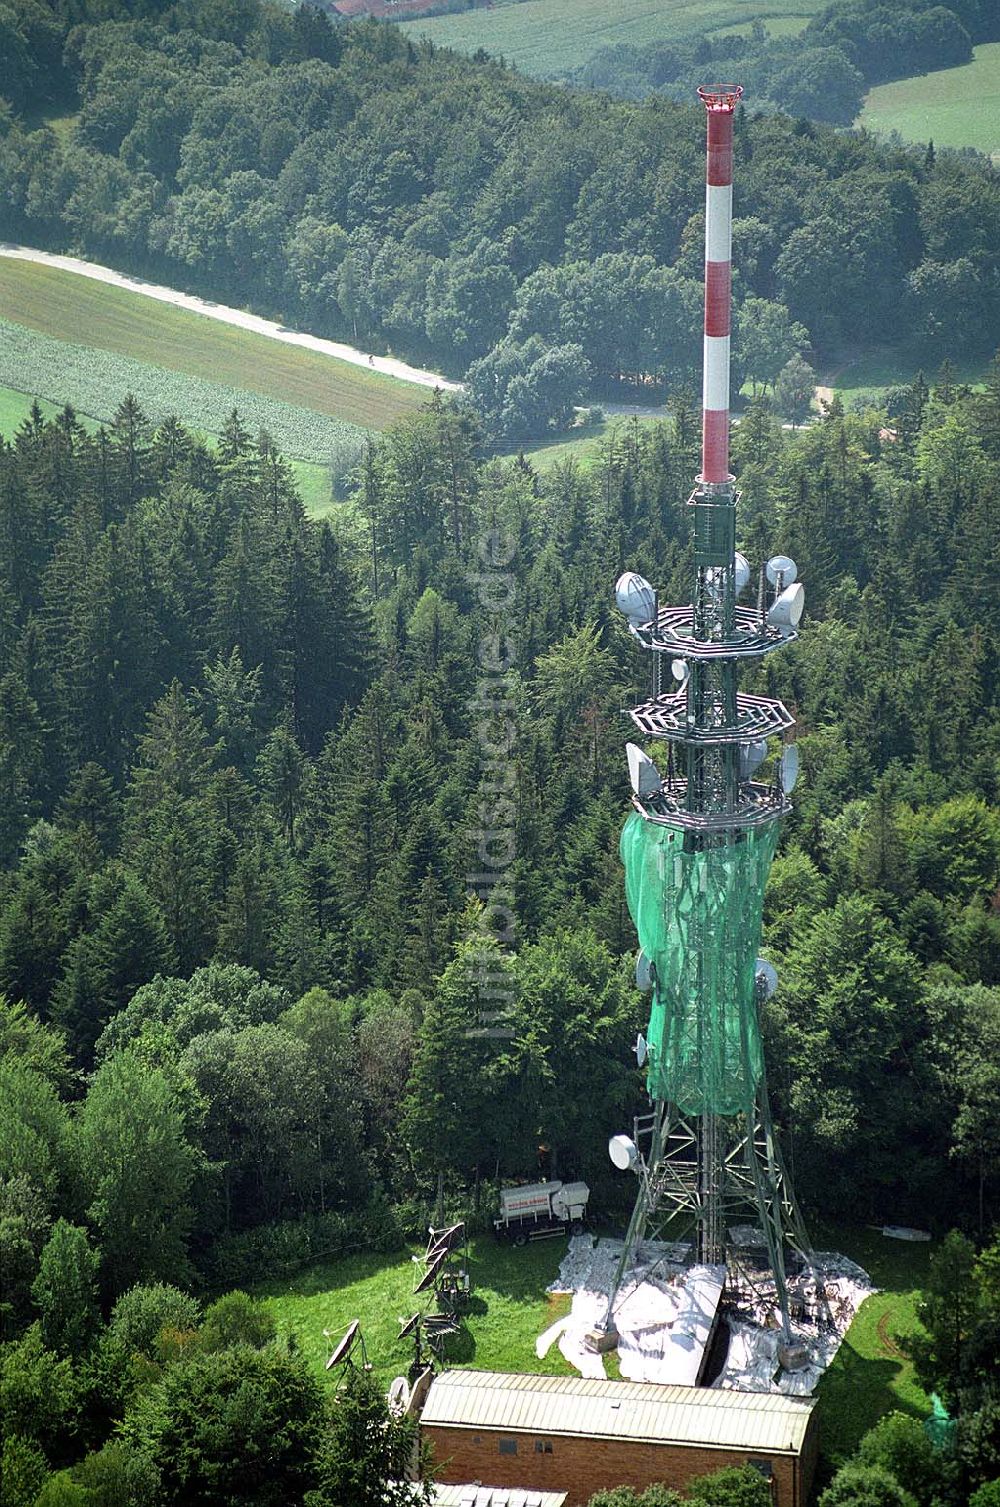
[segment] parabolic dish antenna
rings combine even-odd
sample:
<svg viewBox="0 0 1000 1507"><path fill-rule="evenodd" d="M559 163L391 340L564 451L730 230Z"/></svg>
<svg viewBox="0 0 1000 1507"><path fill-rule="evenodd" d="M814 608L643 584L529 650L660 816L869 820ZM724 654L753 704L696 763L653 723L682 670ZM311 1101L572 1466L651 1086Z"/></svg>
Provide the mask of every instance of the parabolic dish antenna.
<svg viewBox="0 0 1000 1507"><path fill-rule="evenodd" d="M630 780L634 793L640 798L654 796L660 792L662 785L662 778L655 764L637 745L629 742L626 746Z"/></svg>
<svg viewBox="0 0 1000 1507"><path fill-rule="evenodd" d="M652 989L655 977L655 966L641 949L637 956L635 968L636 987L642 992L647 992Z"/></svg>
<svg viewBox="0 0 1000 1507"><path fill-rule="evenodd" d="M786 555L779 554L772 557L767 561L765 568L766 578L772 586L787 587L797 580L797 567L795 561Z"/></svg>
<svg viewBox="0 0 1000 1507"><path fill-rule="evenodd" d="M690 668L687 661L683 658L674 658L671 663L671 672L673 676L680 684L682 688L686 683L690 675Z"/></svg>
<svg viewBox="0 0 1000 1507"><path fill-rule="evenodd" d="M445 1251L430 1261L425 1272L414 1288L414 1295L419 1294L432 1286L447 1258L449 1252Z"/></svg>
<svg viewBox="0 0 1000 1507"><path fill-rule="evenodd" d="M646 1040L641 1032L637 1036L634 1050L637 1060L637 1065L641 1068L644 1064L647 1058L648 1048Z"/></svg>
<svg viewBox="0 0 1000 1507"><path fill-rule="evenodd" d="M639 1152L633 1140L626 1135L622 1134L610 1138L608 1147L610 1159L619 1170L629 1170L635 1167L639 1161Z"/></svg>
<svg viewBox="0 0 1000 1507"><path fill-rule="evenodd" d="M767 614L768 621L774 628L794 630L798 625L804 609L804 589L800 582L786 587L776 599Z"/></svg>
<svg viewBox="0 0 1000 1507"><path fill-rule="evenodd" d="M409 1318L400 1320L401 1326L398 1338L402 1339L410 1335L418 1325L422 1315L418 1312L413 1314Z"/></svg>
<svg viewBox="0 0 1000 1507"><path fill-rule="evenodd" d="M784 749L781 760L780 774L782 787L785 794L791 794L796 784L799 772L799 755L797 747L793 744Z"/></svg>
<svg viewBox="0 0 1000 1507"><path fill-rule="evenodd" d="M737 551L734 556L734 582L736 594L740 594L746 589L751 577L750 565L745 556Z"/></svg>
<svg viewBox="0 0 1000 1507"><path fill-rule="evenodd" d="M326 1362L326 1369L331 1369L342 1361L346 1360L358 1337L360 1328L360 1319L355 1319L348 1327L345 1333Z"/></svg>
<svg viewBox="0 0 1000 1507"><path fill-rule="evenodd" d="M761 739L741 744L739 751L739 773L741 779L748 779L764 760L767 756L768 748L766 739Z"/></svg>
<svg viewBox="0 0 1000 1507"><path fill-rule="evenodd" d="M650 583L640 575L634 572L626 572L619 577L615 588L616 604L633 628L638 628L652 619L655 607L655 592Z"/></svg>
<svg viewBox="0 0 1000 1507"><path fill-rule="evenodd" d="M778 977L777 972L773 965L765 959L757 958L755 965L755 981L759 990L763 993L765 998L770 998L774 993L778 984Z"/></svg>

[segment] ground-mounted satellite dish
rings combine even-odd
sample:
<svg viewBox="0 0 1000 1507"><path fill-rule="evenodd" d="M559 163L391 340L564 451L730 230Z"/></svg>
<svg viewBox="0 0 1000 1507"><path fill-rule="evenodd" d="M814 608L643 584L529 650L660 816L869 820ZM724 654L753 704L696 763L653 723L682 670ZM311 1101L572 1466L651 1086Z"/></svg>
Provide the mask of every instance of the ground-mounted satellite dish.
<svg viewBox="0 0 1000 1507"><path fill-rule="evenodd" d="M645 1038L640 1031L637 1037L634 1050L637 1060L637 1065L641 1068L645 1063L648 1053L648 1046Z"/></svg>
<svg viewBox="0 0 1000 1507"><path fill-rule="evenodd" d="M736 594L740 595L746 588L750 581L751 575L751 567L745 556L737 551L734 556L734 585Z"/></svg>
<svg viewBox="0 0 1000 1507"><path fill-rule="evenodd" d="M432 1286L439 1272L447 1259L448 1251L443 1251L429 1262L423 1275L417 1283L414 1289L414 1295L419 1294Z"/></svg>
<svg viewBox="0 0 1000 1507"><path fill-rule="evenodd" d="M439 1255L449 1253L464 1242L465 1236L465 1227L464 1222L460 1222L455 1225L437 1230L430 1228L429 1233L428 1245L425 1257L428 1261L436 1259Z"/></svg>
<svg viewBox="0 0 1000 1507"><path fill-rule="evenodd" d="M690 667L686 659L682 658L674 658L671 663L671 672L674 678L679 682L682 690L690 675Z"/></svg>
<svg viewBox="0 0 1000 1507"><path fill-rule="evenodd" d="M406 1413L410 1399L410 1387L407 1378L403 1376L397 1376L391 1384L387 1396L388 1408L397 1416L402 1416Z"/></svg>
<svg viewBox="0 0 1000 1507"><path fill-rule="evenodd" d="M778 984L778 977L777 972L773 965L765 959L757 958L755 965L755 982L758 989L765 998L770 998L774 993Z"/></svg>
<svg viewBox="0 0 1000 1507"><path fill-rule="evenodd" d="M767 739L761 739L739 745L739 775L741 779L749 779L766 757L768 752Z"/></svg>
<svg viewBox="0 0 1000 1507"><path fill-rule="evenodd" d="M326 1362L326 1369L328 1370L347 1360L360 1336L360 1319L355 1319L350 1325Z"/></svg>
<svg viewBox="0 0 1000 1507"><path fill-rule="evenodd" d="M793 630L798 626L804 607L804 590L800 582L783 589L767 613L768 622L781 630Z"/></svg>
<svg viewBox="0 0 1000 1507"><path fill-rule="evenodd" d="M635 572L625 572L618 580L615 587L616 603L632 628L637 628L652 620L655 609L655 591L647 580Z"/></svg>
<svg viewBox="0 0 1000 1507"><path fill-rule="evenodd" d="M796 784L799 772L799 755L797 747L793 744L785 748L782 754L780 769L780 776L782 788L786 795L791 794Z"/></svg>
<svg viewBox="0 0 1000 1507"><path fill-rule="evenodd" d="M634 792L640 799L659 795L662 785L662 777L656 765L638 746L632 743L626 743L630 781Z"/></svg>
<svg viewBox="0 0 1000 1507"><path fill-rule="evenodd" d="M795 561L786 555L778 554L768 560L765 567L765 573L770 584L782 590L797 580L797 567Z"/></svg>
<svg viewBox="0 0 1000 1507"><path fill-rule="evenodd" d="M648 992L653 988L655 980L655 965L641 949L636 958L635 973L636 987L642 992Z"/></svg>
<svg viewBox="0 0 1000 1507"><path fill-rule="evenodd" d="M638 1165L640 1159L638 1149L632 1139L626 1135L622 1134L610 1138L608 1147L610 1159L618 1170L632 1170Z"/></svg>
<svg viewBox="0 0 1000 1507"><path fill-rule="evenodd" d="M422 1315L418 1312L413 1314L408 1318L399 1320L401 1326L398 1338L401 1339L405 1338L412 1334L419 1325Z"/></svg>

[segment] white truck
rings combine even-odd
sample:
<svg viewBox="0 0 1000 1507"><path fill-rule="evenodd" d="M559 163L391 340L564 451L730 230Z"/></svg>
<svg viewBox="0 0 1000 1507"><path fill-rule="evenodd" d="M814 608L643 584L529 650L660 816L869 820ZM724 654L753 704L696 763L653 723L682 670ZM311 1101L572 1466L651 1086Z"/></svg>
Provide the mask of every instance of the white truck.
<svg viewBox="0 0 1000 1507"><path fill-rule="evenodd" d="M524 1245L528 1240L560 1235L568 1230L573 1234L581 1233L590 1191L584 1182L565 1183L557 1179L546 1182L506 1188L501 1191L500 1215L493 1223L499 1236L510 1240L516 1245Z"/></svg>

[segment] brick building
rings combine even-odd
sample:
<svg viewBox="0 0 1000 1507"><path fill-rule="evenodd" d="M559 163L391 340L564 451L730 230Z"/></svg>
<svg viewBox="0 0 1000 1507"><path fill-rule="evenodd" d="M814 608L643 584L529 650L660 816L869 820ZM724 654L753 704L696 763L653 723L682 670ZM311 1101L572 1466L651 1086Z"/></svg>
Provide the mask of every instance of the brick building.
<svg viewBox="0 0 1000 1507"><path fill-rule="evenodd" d="M566 1507L581 1507L596 1490L625 1483L639 1489L658 1481L680 1489L692 1478L724 1467L752 1464L771 1480L775 1507L807 1507L816 1457L813 1398L573 1377L549 1377L456 1370L437 1375L430 1387L420 1420L423 1437L432 1448L436 1474L442 1482L480 1481L566 1493Z"/></svg>

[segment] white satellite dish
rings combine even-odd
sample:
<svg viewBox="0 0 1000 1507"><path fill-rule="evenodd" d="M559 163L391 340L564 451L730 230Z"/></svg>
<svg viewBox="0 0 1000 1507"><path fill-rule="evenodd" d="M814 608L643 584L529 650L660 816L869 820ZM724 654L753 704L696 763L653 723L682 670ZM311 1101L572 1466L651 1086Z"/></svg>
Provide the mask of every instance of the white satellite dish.
<svg viewBox="0 0 1000 1507"><path fill-rule="evenodd" d="M653 987L655 976L655 966L641 949L636 957L635 974L636 987L642 992L649 992Z"/></svg>
<svg viewBox="0 0 1000 1507"><path fill-rule="evenodd" d="M770 998L777 988L778 982L777 972L773 965L765 959L757 958L755 965L755 982L759 990L764 994L765 998Z"/></svg>
<svg viewBox="0 0 1000 1507"><path fill-rule="evenodd" d="M782 630L793 630L798 626L804 607L804 590L800 582L789 586L781 592L768 612L767 617L769 624Z"/></svg>
<svg viewBox="0 0 1000 1507"><path fill-rule="evenodd" d="M639 798L655 796L660 793L662 785L662 776L653 761L635 744L627 743L626 748L631 786L634 792Z"/></svg>
<svg viewBox="0 0 1000 1507"><path fill-rule="evenodd" d="M739 775L741 779L748 779L765 759L768 752L767 739L761 739L739 745Z"/></svg>
<svg viewBox="0 0 1000 1507"><path fill-rule="evenodd" d="M637 1065L641 1068L645 1063L648 1053L648 1045L641 1031L637 1036L634 1050L637 1060Z"/></svg>
<svg viewBox="0 0 1000 1507"><path fill-rule="evenodd" d="M796 784L799 772L799 755L797 747L793 744L784 749L781 760L780 773L782 788L785 794L791 794Z"/></svg>
<svg viewBox="0 0 1000 1507"><path fill-rule="evenodd" d="M745 556L737 551L734 556L734 583L736 595L740 595L746 588L750 581L751 575L751 568Z"/></svg>
<svg viewBox="0 0 1000 1507"><path fill-rule="evenodd" d="M650 583L640 575L634 572L625 572L618 580L615 588L616 604L633 628L637 628L651 621L655 608L655 592Z"/></svg>
<svg viewBox="0 0 1000 1507"><path fill-rule="evenodd" d="M771 585L783 588L792 584L797 578L797 567L795 561L786 555L777 554L767 561L765 568L766 577Z"/></svg>
<svg viewBox="0 0 1000 1507"><path fill-rule="evenodd" d="M622 1171L634 1169L638 1164L640 1159L638 1150L631 1138L623 1134L610 1138L608 1146L609 1156L615 1167Z"/></svg>
<svg viewBox="0 0 1000 1507"><path fill-rule="evenodd" d="M682 689L690 676L690 667L686 659L682 658L674 658L671 663L671 672L673 676L680 684Z"/></svg>

